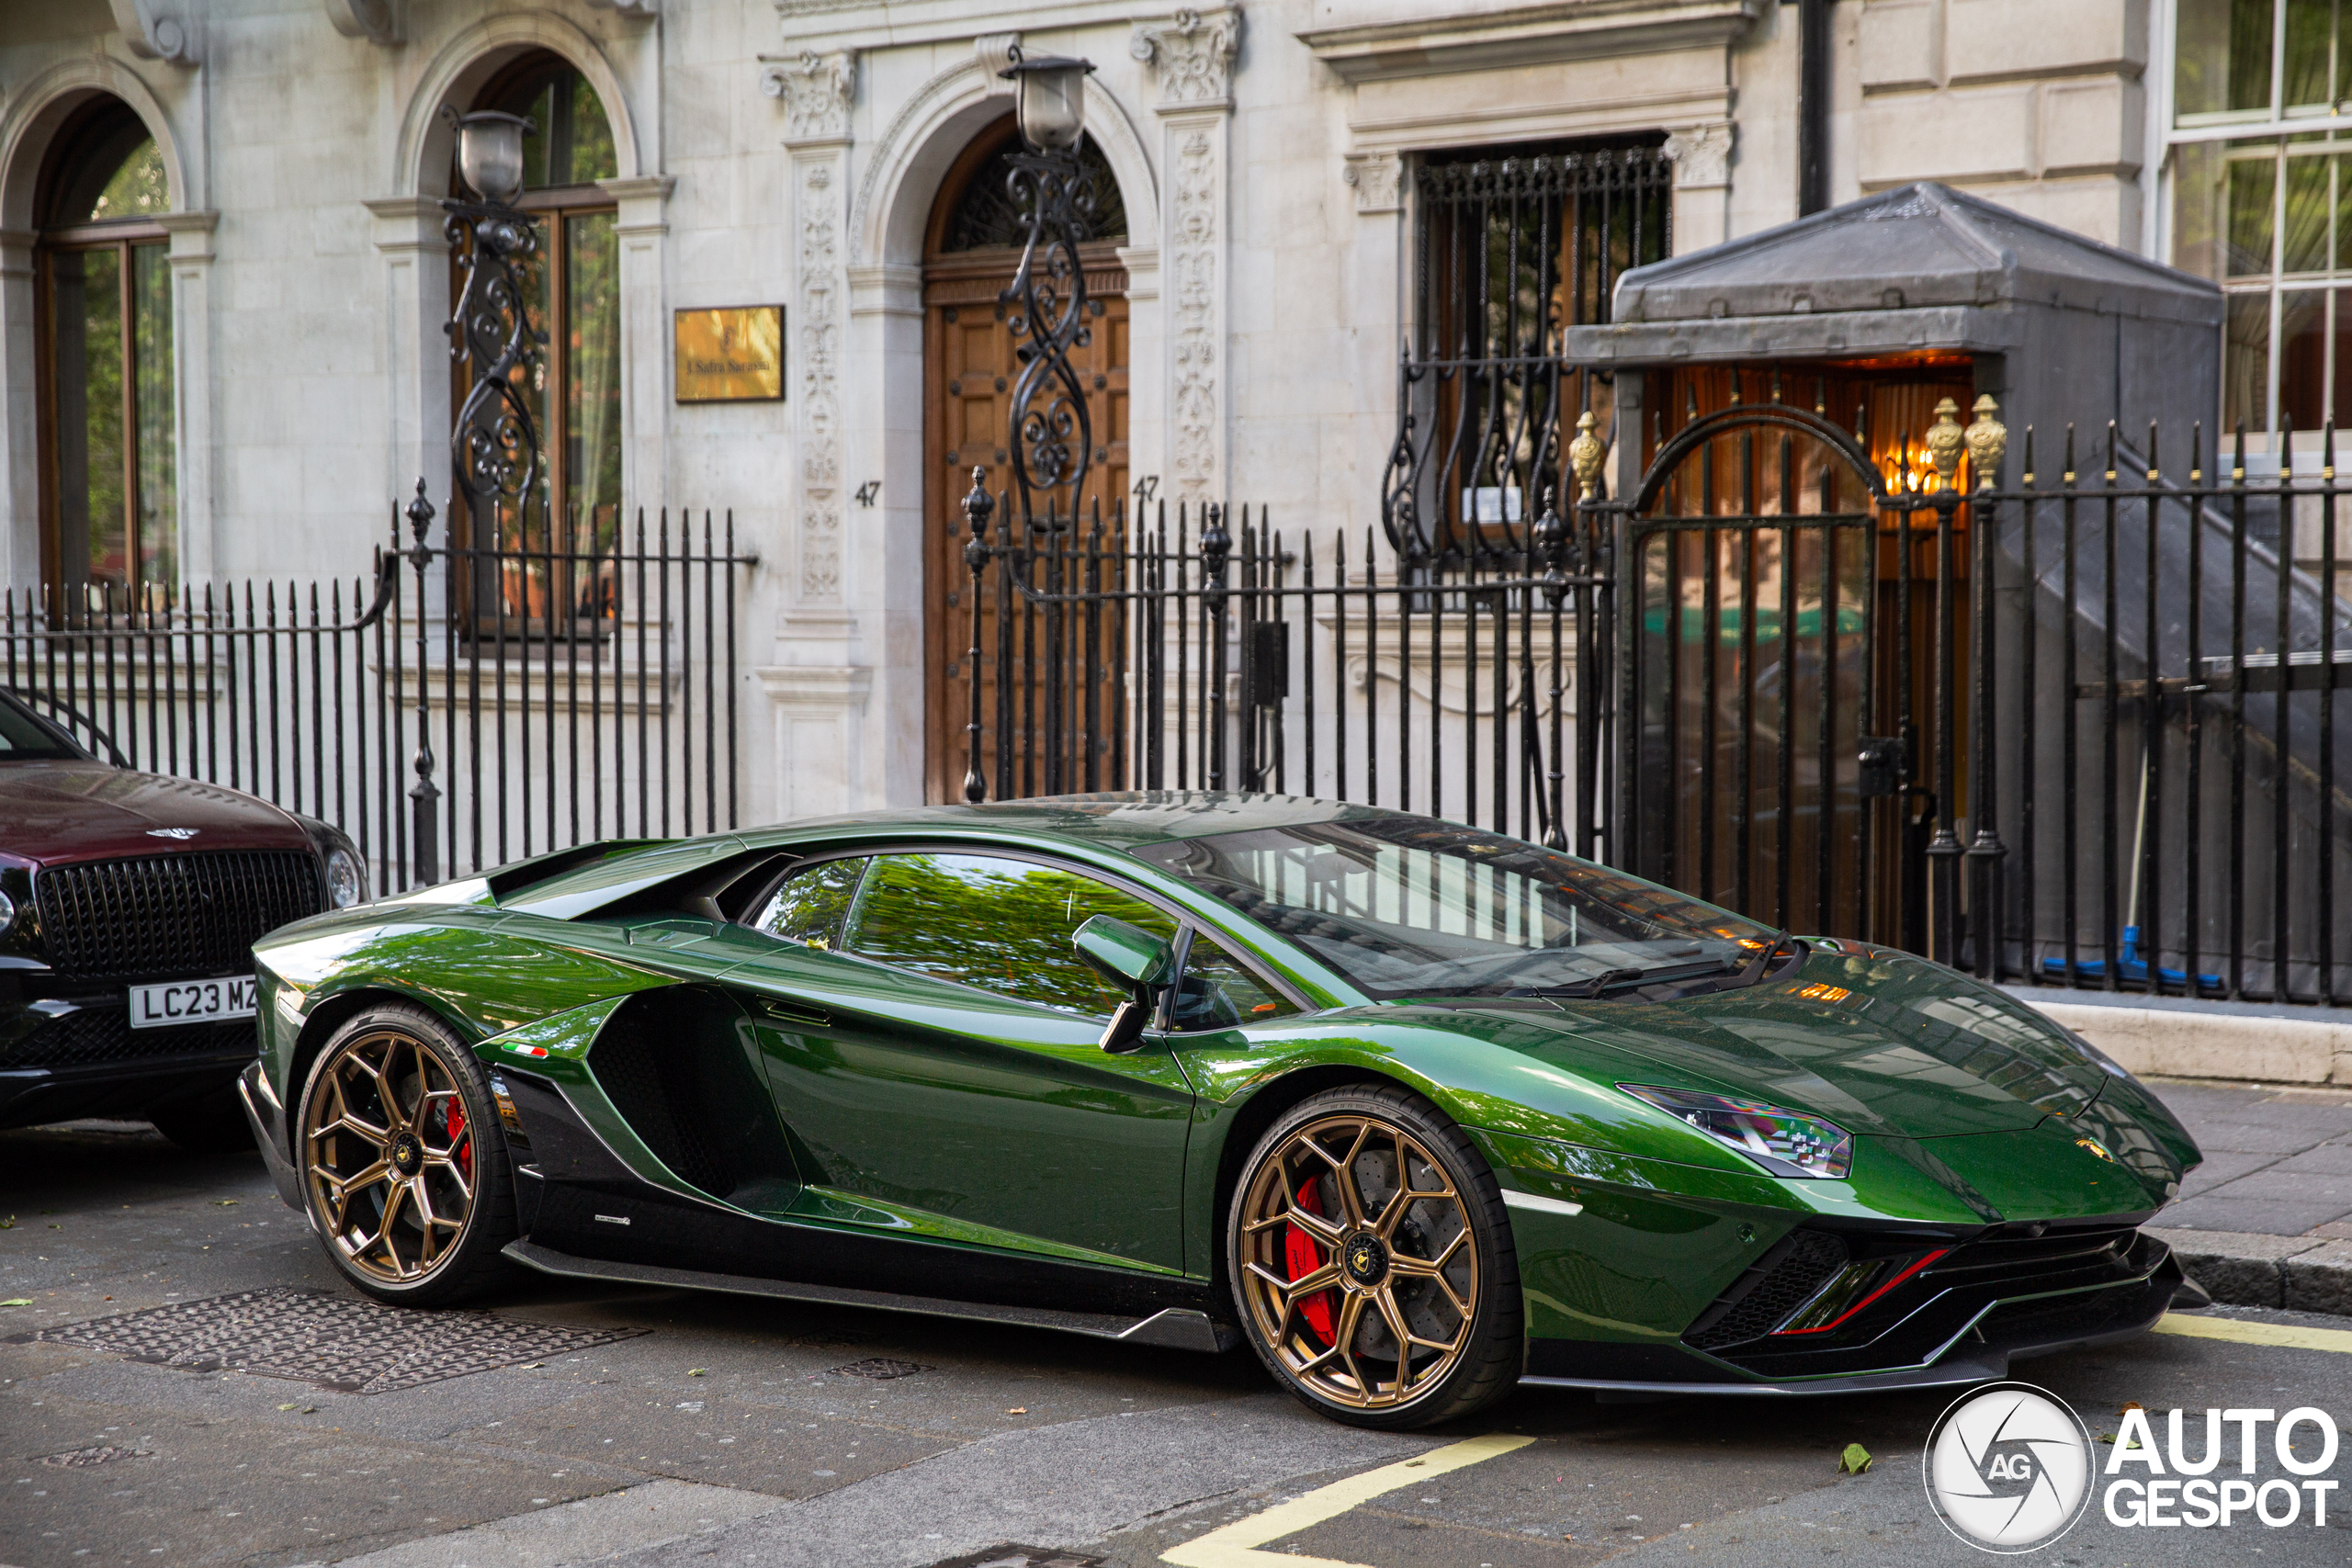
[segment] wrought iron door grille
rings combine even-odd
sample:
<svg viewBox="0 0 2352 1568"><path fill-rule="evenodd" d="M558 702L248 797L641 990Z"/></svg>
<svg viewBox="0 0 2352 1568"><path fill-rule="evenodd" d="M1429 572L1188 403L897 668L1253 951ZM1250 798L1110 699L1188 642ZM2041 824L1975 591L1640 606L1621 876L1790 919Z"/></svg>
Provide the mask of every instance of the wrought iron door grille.
<svg viewBox="0 0 2352 1568"><path fill-rule="evenodd" d="M277 927L318 912L324 906L316 863L307 850L195 852L97 862L44 869L35 876L35 901L50 961L60 975L78 978L153 978L214 974L249 966L252 942Z"/></svg>
<svg viewBox="0 0 2352 1568"><path fill-rule="evenodd" d="M1603 439L1610 434L1611 406L1606 383L1563 359L1563 334L1568 326L1606 322L1618 275L1669 254L1672 162L1661 147L1496 149L1422 164L1416 171L1415 307L1400 369L1399 429L1384 486L1383 516L1389 541L1407 557L1528 558L1547 495L1561 492L1566 449L1582 412L1591 409Z"/></svg>

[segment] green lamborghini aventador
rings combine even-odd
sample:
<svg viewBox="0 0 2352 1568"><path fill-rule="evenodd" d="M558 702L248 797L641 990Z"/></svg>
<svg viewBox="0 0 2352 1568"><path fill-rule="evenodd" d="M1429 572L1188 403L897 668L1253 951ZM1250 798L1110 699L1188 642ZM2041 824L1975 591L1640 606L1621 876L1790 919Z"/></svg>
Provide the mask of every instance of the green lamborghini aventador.
<svg viewBox="0 0 2352 1568"><path fill-rule="evenodd" d="M1215 1353L1246 1340L1279 1382L1335 1419L1404 1427L1464 1415L1519 1382L1650 1392L1799 1393L1959 1384L2003 1377L2011 1360L2139 1334L2189 1284L2145 1224L2200 1156L2154 1096L2085 1043L2001 991L1910 955L1840 940L1790 936L1609 868L1491 832L1376 808L1248 795L1119 795L899 811L675 841L597 843L283 928L256 945L262 1053L241 1084L279 1189L357 1290L419 1306L458 1301L508 1269L953 1315Z"/></svg>

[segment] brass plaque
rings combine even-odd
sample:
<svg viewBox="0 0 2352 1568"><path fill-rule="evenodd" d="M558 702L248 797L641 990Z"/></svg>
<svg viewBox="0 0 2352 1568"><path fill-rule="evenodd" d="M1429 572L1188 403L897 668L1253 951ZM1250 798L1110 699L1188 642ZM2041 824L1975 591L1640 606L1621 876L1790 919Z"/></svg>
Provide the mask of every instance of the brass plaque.
<svg viewBox="0 0 2352 1568"><path fill-rule="evenodd" d="M780 305L676 310L674 320L675 401L682 403L783 399L783 309Z"/></svg>

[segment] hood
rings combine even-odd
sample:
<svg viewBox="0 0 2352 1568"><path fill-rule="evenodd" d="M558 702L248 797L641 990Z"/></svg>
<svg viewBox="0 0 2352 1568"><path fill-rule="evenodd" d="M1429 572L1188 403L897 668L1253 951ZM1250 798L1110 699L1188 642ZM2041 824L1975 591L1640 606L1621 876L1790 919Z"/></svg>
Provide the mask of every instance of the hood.
<svg viewBox="0 0 2352 1568"><path fill-rule="evenodd" d="M0 854L38 866L185 851L310 847L309 834L293 816L254 796L197 781L123 770L89 760L0 763ZM194 829L187 838L158 836L156 829Z"/></svg>
<svg viewBox="0 0 2352 1568"><path fill-rule="evenodd" d="M2098 1100L2112 1077L2067 1041L2058 1025L2007 994L1924 961L1899 954L1848 955L1815 951L1802 964L1760 986L1664 1003L1562 1000L1556 1025L1637 1064L1654 1063L1658 1086L1750 1095L1826 1117L1856 1134L1928 1139L2027 1130L2051 1116L2076 1116Z"/></svg>

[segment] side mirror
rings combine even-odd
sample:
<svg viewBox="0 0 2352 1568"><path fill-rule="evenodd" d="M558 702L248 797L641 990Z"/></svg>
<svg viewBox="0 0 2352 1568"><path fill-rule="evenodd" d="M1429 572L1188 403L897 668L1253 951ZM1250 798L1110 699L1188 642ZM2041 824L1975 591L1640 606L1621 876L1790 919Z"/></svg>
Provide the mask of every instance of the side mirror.
<svg viewBox="0 0 2352 1568"><path fill-rule="evenodd" d="M1080 957L1113 985L1130 993L1114 1013L1100 1042L1103 1051L1122 1055L1136 1048L1151 1013L1152 994L1170 982L1174 953L1169 942L1129 923L1098 914L1081 924L1072 935L1072 947Z"/></svg>

